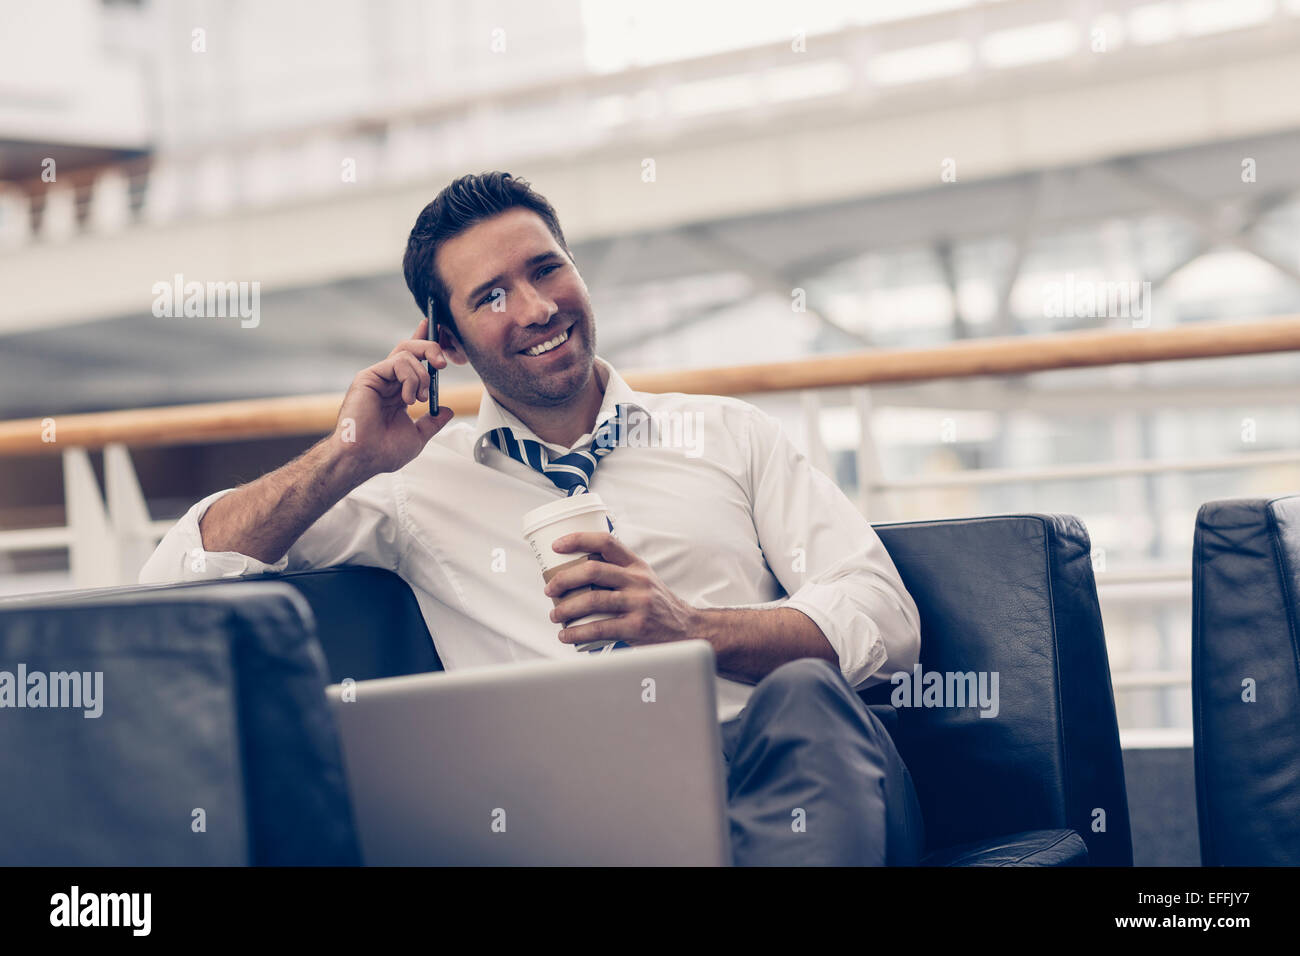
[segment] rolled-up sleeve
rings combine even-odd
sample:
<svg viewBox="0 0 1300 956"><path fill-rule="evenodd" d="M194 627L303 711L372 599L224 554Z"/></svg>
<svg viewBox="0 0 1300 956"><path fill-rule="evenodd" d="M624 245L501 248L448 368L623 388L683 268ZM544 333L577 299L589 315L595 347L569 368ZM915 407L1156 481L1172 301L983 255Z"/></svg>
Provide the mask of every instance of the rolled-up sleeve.
<svg viewBox="0 0 1300 956"><path fill-rule="evenodd" d="M215 552L204 549L199 521L214 502L236 489L224 489L197 502L166 534L141 570L138 579L140 584L165 583L241 576L271 571L282 572L345 564L360 564L397 570L401 547L398 538L401 523L391 475L384 474L363 483L330 508L300 536L280 559L272 564L234 551Z"/></svg>
<svg viewBox="0 0 1300 956"><path fill-rule="evenodd" d="M910 670L918 660L920 645L919 613L883 543L866 518L829 477L817 469L787 437L776 419L755 407L748 432L754 518L759 541L769 566L790 597L782 604L800 611L818 626L838 656L840 669L851 686L859 689L886 681L894 671Z"/></svg>

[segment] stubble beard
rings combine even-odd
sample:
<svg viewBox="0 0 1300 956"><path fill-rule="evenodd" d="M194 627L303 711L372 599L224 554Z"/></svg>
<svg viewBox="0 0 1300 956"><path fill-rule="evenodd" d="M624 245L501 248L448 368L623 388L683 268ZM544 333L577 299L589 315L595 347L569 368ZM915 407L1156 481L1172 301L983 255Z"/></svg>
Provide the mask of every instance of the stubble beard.
<svg viewBox="0 0 1300 956"><path fill-rule="evenodd" d="M514 402L533 407L555 407L567 404L581 395L594 371L595 337L594 323L580 318L570 329L570 340L577 334L581 351L569 368L551 375L538 377L529 375L525 366L520 365L528 360L520 356L520 362L490 358L463 340L461 345L475 370L484 384Z"/></svg>

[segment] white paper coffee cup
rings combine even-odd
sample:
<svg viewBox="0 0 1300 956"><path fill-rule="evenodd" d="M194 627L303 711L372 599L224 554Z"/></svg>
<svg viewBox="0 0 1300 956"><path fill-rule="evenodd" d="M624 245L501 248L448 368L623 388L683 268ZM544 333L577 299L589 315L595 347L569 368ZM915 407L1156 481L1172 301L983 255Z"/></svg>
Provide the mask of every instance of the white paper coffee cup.
<svg viewBox="0 0 1300 956"><path fill-rule="evenodd" d="M544 582L549 583L552 577L562 569L587 560L601 560L599 555L586 552L556 553L551 546L552 542L567 534L582 532L609 532L612 526L607 508L596 493L589 492L554 501L525 513L523 520L523 533L539 564ZM617 615L599 611L568 622L565 626L571 627L611 618ZM576 645L578 650L586 651L614 643L610 639ZM558 598L552 598L552 603L558 605L560 599L592 590L593 586L588 585L566 592Z"/></svg>

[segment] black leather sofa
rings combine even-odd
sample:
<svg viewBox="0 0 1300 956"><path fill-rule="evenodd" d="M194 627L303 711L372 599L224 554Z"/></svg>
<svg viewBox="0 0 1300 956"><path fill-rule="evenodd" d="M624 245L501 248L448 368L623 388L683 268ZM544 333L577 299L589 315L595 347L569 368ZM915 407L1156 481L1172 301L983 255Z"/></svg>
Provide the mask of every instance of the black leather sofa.
<svg viewBox="0 0 1300 956"><path fill-rule="evenodd" d="M1195 775L1202 865L1300 865L1300 503L1300 494L1283 497L1219 500L1204 504L1197 515L1193 562L1193 706Z"/></svg>
<svg viewBox="0 0 1300 956"><path fill-rule="evenodd" d="M69 766L54 775L10 783L1 796L0 834L0 863L146 862L347 863L357 854L335 736L319 689L325 682L440 670L441 666L413 593L397 575L375 568L341 567L249 579L71 592L0 602L0 669L48 644L50 669L103 662L109 686L129 687L154 719L122 723L115 747L101 752L80 725L51 731L32 722L0 738L0 759L21 765L40 760ZM1076 518L1059 515L1018 515L876 526L922 614L922 671L998 673L998 715L981 718L979 707L890 707L894 688L884 684L863 697L884 718L913 774L927 824L927 865L1132 865L1132 851L1118 730L1086 530ZM232 777L241 782L245 800L242 844L231 834L226 852L214 856L208 843L173 847L175 814L187 825L195 787L227 785L222 804L237 818ZM75 774L83 786L122 790L114 812L80 815L84 804L68 796ZM165 642L177 676L160 682L151 646L140 634ZM273 712L258 703L275 680L292 686ZM123 762L138 750L154 773L123 778ZM13 830L30 831L27 842L10 843ZM272 757L278 751L292 773L281 773ZM303 799L316 812L300 814Z"/></svg>

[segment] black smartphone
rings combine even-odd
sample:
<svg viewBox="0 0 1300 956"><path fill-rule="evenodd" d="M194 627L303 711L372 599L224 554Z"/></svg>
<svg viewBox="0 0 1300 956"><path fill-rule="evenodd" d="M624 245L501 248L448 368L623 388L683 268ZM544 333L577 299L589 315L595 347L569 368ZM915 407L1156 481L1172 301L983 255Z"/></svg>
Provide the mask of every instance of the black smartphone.
<svg viewBox="0 0 1300 956"><path fill-rule="evenodd" d="M438 387L438 370L432 362L426 359L426 368L430 377L429 400L429 416L437 416L439 409L438 404L439 400ZM436 342L438 338L438 324L435 314L433 300L431 296L427 301L427 337L429 341Z"/></svg>

